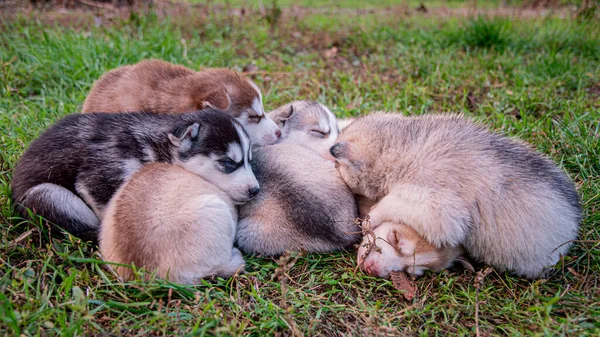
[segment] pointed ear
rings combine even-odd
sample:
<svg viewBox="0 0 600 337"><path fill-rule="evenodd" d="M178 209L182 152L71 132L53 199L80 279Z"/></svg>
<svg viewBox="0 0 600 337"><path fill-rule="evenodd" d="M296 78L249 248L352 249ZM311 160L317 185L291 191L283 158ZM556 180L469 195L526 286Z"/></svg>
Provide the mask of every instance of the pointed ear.
<svg viewBox="0 0 600 337"><path fill-rule="evenodd" d="M283 107L275 110L268 114L269 116L280 128L284 126L287 120L291 118L295 111L294 107L291 103L289 107Z"/></svg>
<svg viewBox="0 0 600 337"><path fill-rule="evenodd" d="M169 132L168 137L170 141L174 146L179 148L180 151L184 152L190 149L194 138L198 137L199 131L199 123L193 123L192 125L188 126L184 132L178 137Z"/></svg>
<svg viewBox="0 0 600 337"><path fill-rule="evenodd" d="M475 270L473 266L470 262L466 257L461 255L462 256L457 257L456 260L458 262L462 265L463 268L468 270L472 273L475 273Z"/></svg>
<svg viewBox="0 0 600 337"><path fill-rule="evenodd" d="M231 106L231 98L223 86L216 89L205 93L205 94L194 97L194 101L197 109L201 109L212 108L216 110L228 110Z"/></svg>
<svg viewBox="0 0 600 337"><path fill-rule="evenodd" d="M227 92L224 88L220 88L214 91L207 95L203 102L204 107L210 107L217 110L224 110L222 111L228 110L231 106L231 98Z"/></svg>

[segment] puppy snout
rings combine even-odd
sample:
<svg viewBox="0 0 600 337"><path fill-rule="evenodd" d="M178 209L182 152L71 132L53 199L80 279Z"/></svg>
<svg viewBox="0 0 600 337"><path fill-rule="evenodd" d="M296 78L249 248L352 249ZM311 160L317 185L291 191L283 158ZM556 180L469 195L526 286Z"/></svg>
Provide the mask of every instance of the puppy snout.
<svg viewBox="0 0 600 337"><path fill-rule="evenodd" d="M375 265L374 261L370 260L368 260L364 262L363 267L364 269L367 273L368 274L372 276L377 276L376 274Z"/></svg>
<svg viewBox="0 0 600 337"><path fill-rule="evenodd" d="M275 135L277 139L281 138L282 135L281 130L280 131L279 129L275 131Z"/></svg>
<svg viewBox="0 0 600 337"><path fill-rule="evenodd" d="M248 195L251 200L253 198L259 193L260 189L259 187L253 187L248 190Z"/></svg>

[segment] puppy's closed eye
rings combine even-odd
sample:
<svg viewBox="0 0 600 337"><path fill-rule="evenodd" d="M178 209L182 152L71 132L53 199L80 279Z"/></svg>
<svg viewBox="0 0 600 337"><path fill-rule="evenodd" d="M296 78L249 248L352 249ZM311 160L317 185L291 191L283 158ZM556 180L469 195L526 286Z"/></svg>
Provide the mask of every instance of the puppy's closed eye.
<svg viewBox="0 0 600 337"><path fill-rule="evenodd" d="M248 121L252 123L260 123L260 122L264 116L255 115L251 115L248 117Z"/></svg>
<svg viewBox="0 0 600 337"><path fill-rule="evenodd" d="M320 130L314 129L315 130L310 130L310 134L315 137L322 138L326 138L329 134L329 132L324 132Z"/></svg>

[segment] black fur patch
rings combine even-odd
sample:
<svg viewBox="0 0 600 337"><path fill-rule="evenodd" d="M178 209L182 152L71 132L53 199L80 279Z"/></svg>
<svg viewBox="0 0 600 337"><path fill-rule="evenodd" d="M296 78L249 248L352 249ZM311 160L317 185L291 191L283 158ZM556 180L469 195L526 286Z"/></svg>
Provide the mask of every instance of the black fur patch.
<svg viewBox="0 0 600 337"><path fill-rule="evenodd" d="M96 113L68 115L47 130L31 143L28 149L21 157L15 167L12 183L13 198L15 202L34 210L40 215L73 233L80 231L76 219L69 218L68 214L58 215L54 210L58 208L44 203L43 198L23 200L25 193L32 187L45 183L51 183L65 188L82 198L76 190L76 186L83 186L102 209L126 178L124 168L131 162L145 164L151 161L172 162L175 149L168 139L168 134L177 132L196 122L200 124L202 137L195 140L190 150L181 155L180 159L184 160L198 154L222 153L227 152L229 143L241 143L234 124L235 120L228 114L210 109L201 111L183 114L131 113ZM21 208L20 212L24 217L27 213ZM151 158L147 153L153 153L155 158Z"/></svg>

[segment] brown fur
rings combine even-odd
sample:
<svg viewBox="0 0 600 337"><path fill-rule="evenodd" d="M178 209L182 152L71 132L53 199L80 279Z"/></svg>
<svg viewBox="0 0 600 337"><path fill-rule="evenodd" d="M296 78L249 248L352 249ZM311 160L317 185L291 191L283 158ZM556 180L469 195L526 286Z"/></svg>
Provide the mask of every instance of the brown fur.
<svg viewBox="0 0 600 337"><path fill-rule="evenodd" d="M102 223L100 237L100 250L105 260L122 264L133 264L138 268L144 268L150 272L156 271L158 276L178 283L193 284L202 278L215 275L227 277L239 272L243 272L243 258L237 249L232 248L237 220L237 213L231 201L224 192L200 177L178 166L161 163L154 163L145 166L138 171L117 192L108 205L106 214ZM125 281L134 278L133 270L128 267L119 266L114 269Z"/></svg>
<svg viewBox="0 0 600 337"><path fill-rule="evenodd" d="M238 117L245 109L252 107L253 102L259 95L256 89L248 79L239 73L229 69L208 69L201 71L195 71L185 67L158 60L153 59L142 61L134 65L128 65L117 68L103 75L94 85L84 103L82 112L135 112L139 111L173 113L182 113L202 109L208 106L231 113L234 117Z"/></svg>

